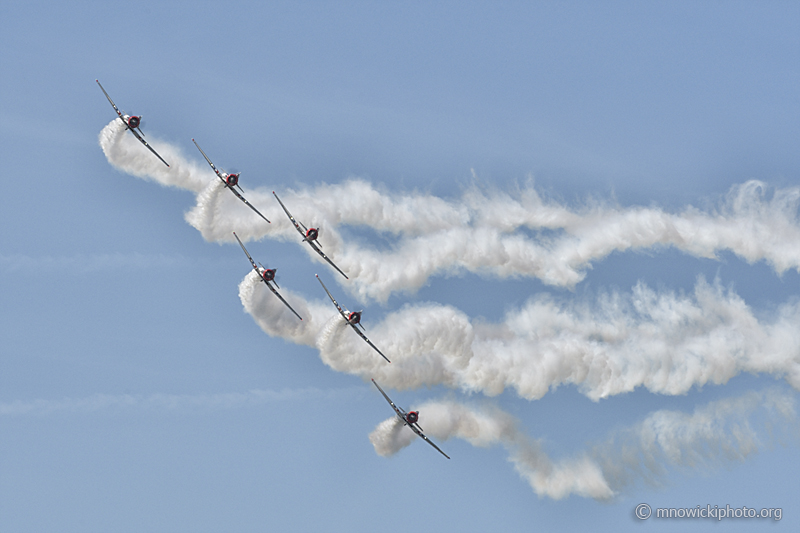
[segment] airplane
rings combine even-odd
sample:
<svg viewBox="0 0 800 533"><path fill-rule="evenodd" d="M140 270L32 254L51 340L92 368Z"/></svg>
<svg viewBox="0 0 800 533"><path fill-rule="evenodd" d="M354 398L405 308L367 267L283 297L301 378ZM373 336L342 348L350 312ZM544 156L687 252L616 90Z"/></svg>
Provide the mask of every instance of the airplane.
<svg viewBox="0 0 800 533"><path fill-rule="evenodd" d="M271 222L238 192L233 187L238 187L240 191L244 192L238 184L240 173L233 173L229 174L224 172L220 172L217 168L199 146L193 138L192 140L211 167L217 175L225 184L225 188L227 188L237 197L267 222Z"/></svg>
<svg viewBox="0 0 800 533"><path fill-rule="evenodd" d="M108 94L96 78L96 81L112 106L125 125L126 129L130 130L135 137L168 167L170 166L143 138L144 134L140 128L142 116L133 116L121 113Z"/></svg>
<svg viewBox="0 0 800 533"><path fill-rule="evenodd" d="M273 193L290 220L301 235L303 235L303 242L308 242L311 247L325 260L347 279L349 279L347 275L342 272L317 246L317 244L321 245L318 240L319 228L307 228L293 217L274 191Z"/></svg>
<svg viewBox="0 0 800 533"><path fill-rule="evenodd" d="M364 341L365 341L381 355L387 362L391 363L391 361L359 330L357 326L359 326L363 329L363 325L360 324L361 315L363 311L353 312L342 309L321 280L318 275L315 275L321 284L331 300L341 315L346 321Z"/></svg>
<svg viewBox="0 0 800 533"><path fill-rule="evenodd" d="M419 415L419 411L411 411L407 412L395 405L379 385L378 385L373 378L372 381L387 401L395 411L397 416L416 434L447 458L450 459L448 455L443 452L440 448L424 435L421 427L418 423Z"/></svg>
<svg viewBox="0 0 800 533"><path fill-rule="evenodd" d="M266 269L262 264L260 269L254 261L234 231L233 233L240 245L259 277L280 300L302 321L302 317L291 307L271 284L274 283L276 287L280 288L275 280L276 269Z"/></svg>

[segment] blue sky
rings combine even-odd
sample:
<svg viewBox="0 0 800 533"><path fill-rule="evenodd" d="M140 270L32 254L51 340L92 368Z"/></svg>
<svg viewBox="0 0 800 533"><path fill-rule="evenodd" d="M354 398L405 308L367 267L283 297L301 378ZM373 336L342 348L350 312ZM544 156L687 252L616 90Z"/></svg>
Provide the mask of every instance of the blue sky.
<svg viewBox="0 0 800 533"><path fill-rule="evenodd" d="M554 529L605 531L712 527L713 521L638 521L632 513L638 503L662 507L725 506L783 509L782 527L797 523L797 419L775 407L796 402L798 269L797 261L800 101L800 8L791 3L625 3L436 3L266 3L41 3L1 6L0 144L10 184L0 199L0 358L0 530L16 531L408 530L464 531ZM363 310L368 335L395 363L376 377L399 406L421 409L420 423L452 460L418 441L386 458L377 454L369 436L392 412L370 383L369 359L353 334L330 346L304 344L288 329L266 333L259 325L281 316L278 308L245 308L238 289L250 266L235 241L205 238L184 216L205 209L193 191L134 176L102 151L97 137L115 116L94 79L98 78L121 109L144 116L143 128L153 146L177 167L214 180L190 139L195 138L219 168L240 170L246 196L273 220L269 228L229 194L208 230L227 235L233 224L255 259L276 268L284 295L313 312L311 336L336 324L315 272L346 307ZM414 339L464 341L454 327L423 331L444 313L476 335L469 357L508 377L499 395L439 346L422 353L400 350ZM322 241L340 266L373 265L346 282L299 243L270 193L275 189L298 218L322 221ZM513 420L516 438L478 446L444 424L452 404L491 421ZM379 225L366 223L366 191L390 205L406 200L438 202L441 209L413 211L421 225L412 232L388 216ZM575 487L569 468L587 457L616 493L611 499L553 492L554 479ZM433 252L451 245L457 258L427 270L419 283L388 281L402 263L393 250L406 250L407 268L432 264ZM511 268L488 249L510 239L538 255ZM665 447L645 448L637 436L653 426L682 453L677 460ZM467 217L463 228L426 223L447 207ZM631 465L619 443L655 460L655 472ZM423 360L455 365L438 380L416 363ZM499 221L525 215L530 219L478 240ZM764 520L726 520L726 530L751 530ZM526 452L553 466L512 463ZM598 367L603 360L617 373L612 381ZM143 147L136 164L156 160ZM247 293L267 306L270 293ZM123 146L141 148L124 131ZM535 217L556 212L550 226ZM503 363L518 355L513 372Z"/></svg>

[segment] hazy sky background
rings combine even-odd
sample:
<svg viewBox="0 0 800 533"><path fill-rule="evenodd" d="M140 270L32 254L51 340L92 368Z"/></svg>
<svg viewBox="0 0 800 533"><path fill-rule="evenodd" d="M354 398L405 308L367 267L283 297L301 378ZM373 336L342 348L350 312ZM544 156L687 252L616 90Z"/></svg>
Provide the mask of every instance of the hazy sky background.
<svg viewBox="0 0 800 533"><path fill-rule="evenodd" d="M799 343L797 334L800 171L800 7L793 3L464 3L182 3L37 2L0 5L0 145L7 183L0 207L0 531L419 531L697 529L752 530L773 520L636 520L635 505L783 508L779 527L789 531L800 525L797 418L788 408L797 400ZM144 116L143 129L154 148L214 179L190 139L195 138L219 168L238 170L248 199L274 216L269 228L229 194L218 227L244 219L252 257L278 269L281 288L320 311L316 325L336 314L313 275L318 272L342 305L362 310L368 336L389 356L400 336L424 338L424 309L448 306L482 335L535 302L548 302L576 319L582 340L602 352L625 346L621 382L652 354L653 338L675 349L672 370L726 368L720 383L692 383L678 393L644 387L595 400L589 386L562 381L534 400L510 386L497 395L458 382L400 386L411 371L386 376L385 389L397 404L409 409L437 401L419 421L452 461L418 440L388 459L377 455L368 435L393 413L364 373L332 368L314 346L296 344L290 335L267 335L244 309L238 289L250 266L236 243L207 242L183 217L198 203L193 192L133 176L110 165L97 139L115 115L94 80L98 78L121 110ZM720 225L706 233L639 247L617 242L608 253L585 256L576 283L557 283L532 274L448 265L431 273L422 286L371 298L363 292L386 280L346 282L298 241L265 233L292 230L272 196L309 191L310 201L289 206L298 218L309 205L322 206L351 179L393 201L415 194L463 207L471 194L519 199L523 190L584 221L592 242L610 242L646 209L703 228L693 214ZM514 446L475 446L459 437L442 440L443 401L484 413L491 420L515 420L518 436L559 466L588 457L607 474L626 465L623 444L648 459L633 436L644 427L674 427L679 456L655 447L656 474L631 466L611 500L574 494L558 499L540 492L514 468ZM364 224L326 221L322 228L341 239L331 256L355 266L361 252L380 258L417 238ZM571 229L522 226L509 230L558 264L563 257L549 248ZM645 294L677 301L661 319L677 321L673 331L643 319L636 298ZM569 350L568 326L551 343L564 372L578 372L592 361ZM483 223L473 205L467 234L510 214L504 208L488 209ZM691 247L724 231L728 243L703 256ZM616 339L583 330L589 316L599 330L624 323ZM518 335L544 339L550 332L522 325ZM710 345L712 358L681 359ZM621 214L614 225L591 212ZM407 259L422 264L431 245ZM743 205L735 195L754 190Z"/></svg>

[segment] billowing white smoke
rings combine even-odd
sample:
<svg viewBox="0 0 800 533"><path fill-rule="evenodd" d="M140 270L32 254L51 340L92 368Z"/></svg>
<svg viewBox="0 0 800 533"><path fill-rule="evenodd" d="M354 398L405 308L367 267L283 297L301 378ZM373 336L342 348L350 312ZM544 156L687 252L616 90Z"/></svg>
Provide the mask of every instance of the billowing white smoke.
<svg viewBox="0 0 800 533"><path fill-rule="evenodd" d="M756 452L776 437L776 429L796 440L798 429L793 395L775 389L761 393L752 392L740 397L717 401L696 409L692 414L664 410L653 413L640 423L613 433L606 441L570 458L555 460L550 458L541 442L524 434L513 417L495 407L474 408L450 401L430 402L415 408L424 422L427 435L440 443L455 437L465 440L475 446L485 447L500 444L509 451L509 459L523 478L527 480L537 495L560 499L572 494L604 500L612 497L639 481L660 483L666 473L665 464L681 467L713 467L725 461L739 461ZM369 437L377 453L383 456L393 455L416 440L416 436L395 416L380 423Z"/></svg>
<svg viewBox="0 0 800 533"><path fill-rule="evenodd" d="M675 215L656 208L627 208L599 203L574 209L543 199L533 188L523 188L512 195L469 188L460 199L450 201L424 194L393 194L380 192L363 180L350 180L343 183L296 191L279 191L282 198L295 217L309 226L322 227L320 238L329 256L352 278L352 291L362 297L384 301L395 291L416 291L434 274L459 269L501 277L516 276L536 277L548 284L571 287L582 280L589 265L613 252L670 245L692 255L709 258L726 249L751 262L765 260L779 273L800 267L800 225L797 218L800 201L800 187L770 190L756 180L732 188L716 210L705 211L690 207ZM197 194L197 206L185 216L209 241L231 241L234 230L245 239L263 238L295 239L297 235L269 190L247 190L246 197L274 223L267 224L223 188L207 166L185 162L179 150L161 142L157 148L173 167L165 167L125 131L119 120L113 121L100 134L100 144L113 166L137 176L151 178L163 184L181 187ZM392 249L384 252L349 241L345 247L339 226L364 226L397 239ZM529 238L524 231L547 230L547 234ZM306 246L310 258L320 259Z"/></svg>
<svg viewBox="0 0 800 533"><path fill-rule="evenodd" d="M664 464L693 469L710 469L731 461L741 461L776 442L797 444L798 434L795 395L775 388L761 392L750 392L738 397L713 402L698 408L691 414L675 411L662 410L651 414L642 422L632 427L615 432L604 442L593 447L587 454L600 466L611 489L618 491L640 479L652 484L660 484L667 471Z"/></svg>
<svg viewBox="0 0 800 533"><path fill-rule="evenodd" d="M454 307L436 304L409 305L374 324L365 316L371 340L393 361L390 366L348 327L325 297L312 303L286 289L280 292L304 320L300 321L250 272L238 287L244 307L267 334L319 349L322 360L333 369L376 380L396 390L438 384L495 396L511 386L523 398L539 399L552 387L570 383L594 400L644 387L658 394L680 394L707 383L721 384L743 371L784 377L793 388L800 389L800 302L789 302L760 321L737 294L699 280L692 295L655 291L640 283L630 294L612 293L590 300L562 301L541 294L497 324L475 323ZM387 194L358 179L279 194L296 218L319 229L326 253L352 278L346 289L364 299L386 300L393 292L417 290L434 274L464 270L485 275L537 277L547 284L570 287L583 280L587 267L615 251L670 246L702 258L727 250L750 262L765 260L779 273L800 267L800 187L770 190L755 180L733 188L715 210L688 208L677 214L654 208L627 208L599 203L575 209L542 198L532 187L510 194L469 189L460 198L450 201L423 194ZM690 415L661 411L575 458L552 462L538 442L523 435L511 417L498 411L478 411L450 402L423 405L430 435L441 440L455 435L479 446L500 443L509 450L510 459L538 494L559 498L572 494L608 499L634 479L659 475L662 464L712 463L717 451L738 459L757 449L757 435L746 420L761 401L773 417L794 418L792 397L756 395L709 406ZM248 190L245 195L273 224L264 222L224 188L206 165L185 162L179 150L161 142L155 147L173 166L167 169L114 120L100 134L100 143L110 163L123 171L195 192L198 203L185 217L208 241L233 241L232 230L246 241L265 237L297 241L315 262L322 260L301 240L268 190ZM370 437L378 453L388 456L409 443L413 436L393 421L385 421ZM342 226L363 226L396 239L391 250L379 250L343 240Z"/></svg>
<svg viewBox="0 0 800 533"><path fill-rule="evenodd" d="M167 167L145 148L132 134L128 134L126 126L118 119L113 119L101 132L99 136L100 145L109 163L117 169L141 178L151 179L164 185L177 187L199 193L215 176L208 167L204 168L184 159L180 150L167 143L158 141L152 142L148 137L148 142L171 166Z"/></svg>
<svg viewBox="0 0 800 533"><path fill-rule="evenodd" d="M759 321L740 296L699 279L693 295L681 295L670 292L657 293L640 282L630 294L611 293L592 301L559 302L543 294L533 298L521 309L510 311L502 324L472 323L467 316L453 307L436 304L410 305L386 316L381 323L372 324L366 315L370 338L393 363L389 366L347 326L330 303L321 300L311 304L296 294L286 298L305 317L302 326L266 288L257 286L255 276L245 278L240 287L240 297L245 308L269 335L318 348L322 359L335 370L375 379L398 390L443 384L450 387L492 395L501 394L506 387L513 387L522 398L537 399L559 384L572 384L593 400L631 391L640 385L657 394L683 394L707 383L722 384L742 372L765 373L783 377L796 389L800 389L800 301L780 306L770 321Z"/></svg>

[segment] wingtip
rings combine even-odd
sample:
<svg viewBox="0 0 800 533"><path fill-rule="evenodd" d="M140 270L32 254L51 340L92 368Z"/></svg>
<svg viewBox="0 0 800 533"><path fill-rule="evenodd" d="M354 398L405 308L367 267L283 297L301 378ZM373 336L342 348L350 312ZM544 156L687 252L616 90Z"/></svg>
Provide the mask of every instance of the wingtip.
<svg viewBox="0 0 800 533"><path fill-rule="evenodd" d="M195 142L195 139L193 138L192 137L192 141Z"/></svg>
<svg viewBox="0 0 800 533"><path fill-rule="evenodd" d="M315 274L315 277L319 278L318 274Z"/></svg>

